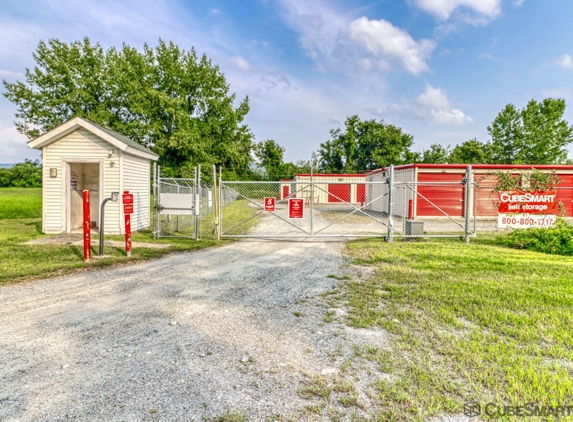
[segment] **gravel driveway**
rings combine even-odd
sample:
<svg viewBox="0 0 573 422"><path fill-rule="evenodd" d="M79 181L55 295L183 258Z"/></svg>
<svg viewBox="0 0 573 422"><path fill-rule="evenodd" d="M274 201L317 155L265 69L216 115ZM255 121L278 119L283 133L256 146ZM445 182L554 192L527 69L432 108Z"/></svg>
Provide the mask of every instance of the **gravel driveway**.
<svg viewBox="0 0 573 422"><path fill-rule="evenodd" d="M192 253L172 254L156 260L134 265L0 287L0 420L84 420L88 421L197 420L219 416L230 410L241 412L251 420L268 420L270 416L304 419L302 410L312 402L298 394L302 385L313 375L335 376L341 364L352 352L353 344L387 342L384 332L350 329L341 323L324 323L325 304L319 295L333 288L338 281L327 276L343 271L343 242L334 240L277 241L267 240L245 240L222 247ZM368 398L361 393L362 410L368 412Z"/></svg>

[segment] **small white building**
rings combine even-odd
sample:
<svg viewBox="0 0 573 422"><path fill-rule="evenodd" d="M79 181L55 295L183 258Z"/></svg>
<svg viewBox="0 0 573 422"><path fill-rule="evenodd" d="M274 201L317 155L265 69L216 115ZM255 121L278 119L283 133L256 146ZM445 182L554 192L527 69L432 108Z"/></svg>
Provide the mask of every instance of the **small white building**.
<svg viewBox="0 0 573 422"><path fill-rule="evenodd" d="M82 190L90 190L90 214L92 225L99 228L99 214L101 201L110 197L112 192L120 192L119 202L108 202L105 207L105 234L125 234L121 194L127 190L134 195L134 211L131 217L132 231L148 228L152 222L150 214L150 163L158 159L158 155L134 141L112 130L80 117L76 117L27 143L30 148L42 150L43 176L42 231L48 234L70 232L83 226L83 213Z"/></svg>

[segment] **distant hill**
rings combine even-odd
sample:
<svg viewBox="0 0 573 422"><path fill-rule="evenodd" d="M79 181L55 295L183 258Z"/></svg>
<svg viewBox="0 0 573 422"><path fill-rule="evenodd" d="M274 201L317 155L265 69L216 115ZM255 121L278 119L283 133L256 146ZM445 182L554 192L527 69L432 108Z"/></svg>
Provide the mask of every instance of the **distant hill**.
<svg viewBox="0 0 573 422"><path fill-rule="evenodd" d="M0 168L10 168L14 166L14 164L12 163L0 163Z"/></svg>

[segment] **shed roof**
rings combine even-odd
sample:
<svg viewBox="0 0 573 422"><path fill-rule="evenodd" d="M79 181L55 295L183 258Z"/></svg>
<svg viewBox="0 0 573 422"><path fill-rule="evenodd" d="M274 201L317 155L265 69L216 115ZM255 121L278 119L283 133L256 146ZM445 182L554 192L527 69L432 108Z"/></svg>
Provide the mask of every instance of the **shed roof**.
<svg viewBox="0 0 573 422"><path fill-rule="evenodd" d="M82 128L98 136L117 148L125 152L133 155L151 160L157 160L159 156L147 148L118 132L81 117L74 117L61 125L28 142L29 147L35 149L41 149L50 144L58 140L80 128Z"/></svg>

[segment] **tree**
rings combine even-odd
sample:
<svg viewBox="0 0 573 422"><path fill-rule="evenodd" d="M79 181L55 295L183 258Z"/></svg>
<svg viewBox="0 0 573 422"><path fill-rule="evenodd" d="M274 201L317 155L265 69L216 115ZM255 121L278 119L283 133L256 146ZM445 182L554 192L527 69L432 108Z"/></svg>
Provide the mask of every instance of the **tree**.
<svg viewBox="0 0 573 422"><path fill-rule="evenodd" d="M344 130L338 128L330 131L331 139L321 144L318 151L320 170L328 172L352 172L375 169L392 164L401 164L407 162L413 156L409 149L413 143L413 137L403 132L401 128L380 121L372 120L361 121L357 115L346 118Z"/></svg>
<svg viewBox="0 0 573 422"><path fill-rule="evenodd" d="M573 128L563 118L565 107L565 100L548 98L538 102L534 100L529 101L526 107L520 110L516 109L512 104L508 104L496 117L491 126L487 128L491 138L492 158L495 163L504 164L560 164L565 162L567 158L567 145L573 142Z"/></svg>
<svg viewBox="0 0 573 422"><path fill-rule="evenodd" d="M25 82L5 83L5 97L17 105L17 130L32 139L75 116L80 116L111 128L151 148L160 155L160 164L178 169L187 173L197 164L220 164L238 174L247 172L251 159L252 135L243 121L249 110L248 97L235 106L236 95L229 93L229 87L223 74L204 54L200 58L194 49L186 52L175 45L161 40L155 49L145 44L141 52L125 44L120 50L114 48L104 51L99 44L93 44L86 38L81 42L64 43L56 39L40 42L34 55L36 66L33 70L26 69Z"/></svg>
<svg viewBox="0 0 573 422"><path fill-rule="evenodd" d="M492 151L491 144L479 142L475 138L464 142L460 145L456 145L451 152L449 158L449 163L468 164L489 164L493 162Z"/></svg>
<svg viewBox="0 0 573 422"><path fill-rule="evenodd" d="M428 150L424 150L421 157L421 162L424 163L435 164L439 164L448 163L450 158L451 150L450 146L445 147L441 145L437 144L432 144Z"/></svg>
<svg viewBox="0 0 573 422"><path fill-rule="evenodd" d="M42 187L42 167L39 160L33 160L26 159L23 163L16 164L10 168L0 168L0 187Z"/></svg>
<svg viewBox="0 0 573 422"><path fill-rule="evenodd" d="M254 148L254 154L257 159L259 167L264 167L268 174L269 180L277 180L282 177L283 158L284 158L285 149L278 144L273 140L266 140L256 144Z"/></svg>

